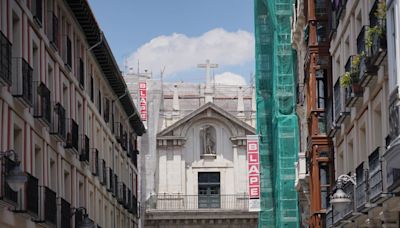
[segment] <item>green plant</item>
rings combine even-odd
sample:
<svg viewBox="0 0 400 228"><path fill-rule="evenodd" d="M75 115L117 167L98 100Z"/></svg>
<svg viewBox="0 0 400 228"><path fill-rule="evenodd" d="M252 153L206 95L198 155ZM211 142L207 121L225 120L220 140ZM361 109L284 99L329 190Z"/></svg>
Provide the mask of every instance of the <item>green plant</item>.
<svg viewBox="0 0 400 228"><path fill-rule="evenodd" d="M384 29L383 25L384 25L386 18L386 1L380 1L377 6L377 8L374 14L379 21L380 22L376 25L367 29L366 45L368 48L372 47L372 42L375 35L379 37L381 37L384 33L385 32Z"/></svg>
<svg viewBox="0 0 400 228"><path fill-rule="evenodd" d="M350 72L346 72L341 76L340 81L341 88L342 87L346 87L350 85L352 81L351 77L351 73Z"/></svg>

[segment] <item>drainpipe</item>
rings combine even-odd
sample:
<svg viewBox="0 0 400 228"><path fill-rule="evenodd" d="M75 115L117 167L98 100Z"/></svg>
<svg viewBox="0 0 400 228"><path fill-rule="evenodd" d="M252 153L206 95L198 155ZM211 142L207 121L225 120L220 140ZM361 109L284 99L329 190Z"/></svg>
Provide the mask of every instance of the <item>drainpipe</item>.
<svg viewBox="0 0 400 228"><path fill-rule="evenodd" d="M95 44L86 50L90 51L99 45L103 42L103 33L100 29L99 36L100 34L100 40Z"/></svg>

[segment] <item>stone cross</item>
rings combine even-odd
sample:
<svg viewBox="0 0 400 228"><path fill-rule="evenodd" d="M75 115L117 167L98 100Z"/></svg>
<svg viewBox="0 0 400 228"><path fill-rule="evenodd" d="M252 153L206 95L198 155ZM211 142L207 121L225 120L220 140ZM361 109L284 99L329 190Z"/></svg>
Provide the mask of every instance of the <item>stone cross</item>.
<svg viewBox="0 0 400 228"><path fill-rule="evenodd" d="M211 68L218 68L218 64L212 64L211 65L210 60L207 59L205 64L198 64L197 67L200 68L205 68L206 70L206 84L208 87L211 83Z"/></svg>

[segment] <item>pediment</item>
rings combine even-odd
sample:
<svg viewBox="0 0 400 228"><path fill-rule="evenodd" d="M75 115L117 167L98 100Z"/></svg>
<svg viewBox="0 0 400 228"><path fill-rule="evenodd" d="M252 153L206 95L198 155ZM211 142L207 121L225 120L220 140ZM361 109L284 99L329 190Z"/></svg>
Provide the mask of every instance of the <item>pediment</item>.
<svg viewBox="0 0 400 228"><path fill-rule="evenodd" d="M230 113L224 110L213 103L209 102L189 114L163 130L157 134L157 138L168 138L172 137L185 138L186 132L190 127L190 126L199 121L203 121L207 119L220 122L227 126L231 132L233 138L237 137L242 138L247 135L253 135L256 133L255 129L251 126Z"/></svg>

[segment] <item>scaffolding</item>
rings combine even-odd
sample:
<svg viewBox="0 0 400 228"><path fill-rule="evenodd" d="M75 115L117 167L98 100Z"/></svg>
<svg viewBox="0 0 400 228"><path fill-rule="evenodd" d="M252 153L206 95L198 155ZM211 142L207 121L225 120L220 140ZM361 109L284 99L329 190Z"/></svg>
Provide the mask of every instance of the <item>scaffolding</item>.
<svg viewBox="0 0 400 228"><path fill-rule="evenodd" d="M255 0L255 26L256 48L256 73L257 131L260 136L261 196L261 209L259 217L259 227L287 227L292 228L299 227L297 193L294 185L295 177L295 164L299 148L298 137L298 121L295 110L296 100L294 67L295 55L291 45L291 20L293 0Z"/></svg>

